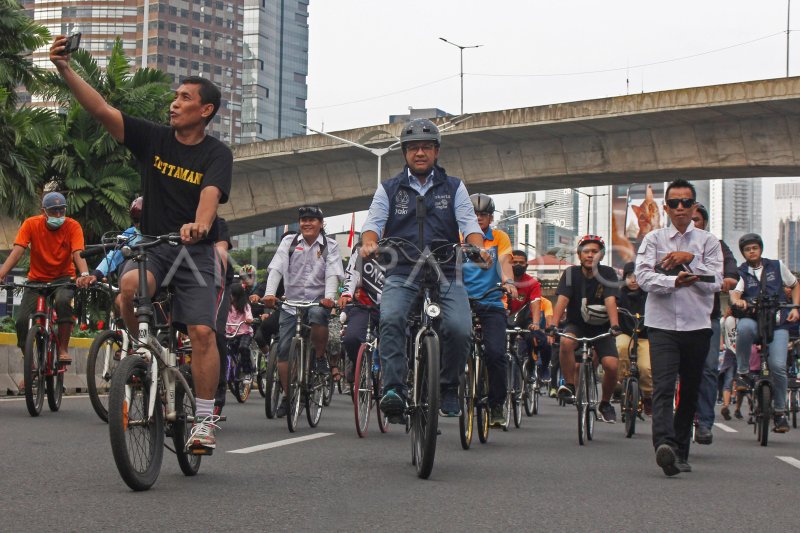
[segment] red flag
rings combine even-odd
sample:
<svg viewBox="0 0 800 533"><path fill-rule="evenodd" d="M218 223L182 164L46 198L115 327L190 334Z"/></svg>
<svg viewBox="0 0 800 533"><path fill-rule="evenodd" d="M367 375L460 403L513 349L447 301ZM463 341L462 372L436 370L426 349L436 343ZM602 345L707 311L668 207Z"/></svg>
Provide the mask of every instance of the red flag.
<svg viewBox="0 0 800 533"><path fill-rule="evenodd" d="M348 248L352 249L354 237L354 229L355 217L355 213L353 212L351 220L351 224L349 233L348 242L347 244Z"/></svg>

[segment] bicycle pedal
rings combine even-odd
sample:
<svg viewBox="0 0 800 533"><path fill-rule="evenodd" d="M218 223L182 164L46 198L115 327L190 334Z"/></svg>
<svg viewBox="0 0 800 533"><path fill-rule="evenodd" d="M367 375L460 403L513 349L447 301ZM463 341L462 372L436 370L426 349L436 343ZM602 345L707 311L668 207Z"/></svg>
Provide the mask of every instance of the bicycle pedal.
<svg viewBox="0 0 800 533"><path fill-rule="evenodd" d="M192 455L204 456L208 456L213 455L214 448L199 447L189 447L188 453Z"/></svg>
<svg viewBox="0 0 800 533"><path fill-rule="evenodd" d="M386 417L387 421L391 424L406 424L406 418L404 414L394 414L390 415L386 415Z"/></svg>

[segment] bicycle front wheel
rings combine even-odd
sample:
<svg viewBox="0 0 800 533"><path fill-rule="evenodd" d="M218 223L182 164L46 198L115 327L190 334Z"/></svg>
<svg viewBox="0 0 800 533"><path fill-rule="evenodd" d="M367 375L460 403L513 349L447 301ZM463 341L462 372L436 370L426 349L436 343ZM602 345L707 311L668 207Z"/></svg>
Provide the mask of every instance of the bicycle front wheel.
<svg viewBox="0 0 800 533"><path fill-rule="evenodd" d="M277 356L276 341L271 345L265 373L266 375L264 380L265 384L265 413L267 418L271 419L275 418L281 394L281 385L277 365Z"/></svg>
<svg viewBox="0 0 800 533"><path fill-rule="evenodd" d="M122 332L107 330L99 334L92 343L88 353L86 374L89 397L93 408L102 421L108 422L108 396L112 378L121 358L122 342Z"/></svg>
<svg viewBox="0 0 800 533"><path fill-rule="evenodd" d="M800 390L794 389L789 391L789 402L793 428L797 428L797 414L800 409Z"/></svg>
<svg viewBox="0 0 800 533"><path fill-rule="evenodd" d="M373 389L371 368L372 352L367 349L367 344L362 344L359 349L355 368L354 381L353 385L354 389L353 404L356 428L357 433L359 437L366 437L373 397Z"/></svg>
<svg viewBox="0 0 800 533"><path fill-rule="evenodd" d="M756 427L758 442L763 446L768 446L769 428L772 417L772 392L769 386L762 385L756 394L757 401L756 411L758 414L756 420Z"/></svg>
<svg viewBox="0 0 800 533"><path fill-rule="evenodd" d="M293 339L290 348L288 364L288 396L289 402L287 416L287 424L290 432L295 432L296 430L301 407L302 386L301 385L304 379L304 370L302 367L302 343L297 339Z"/></svg>
<svg viewBox="0 0 800 533"><path fill-rule="evenodd" d="M523 372L523 384L522 401L526 416L530 417L535 414L538 414L538 394L537 379L535 365L532 361L528 360L524 363Z"/></svg>
<svg viewBox="0 0 800 533"><path fill-rule="evenodd" d="M418 392L419 403L413 407L411 433L414 444L414 453L418 478L428 479L433 468L438 428L439 386L439 366L440 356L438 339L430 334L423 338L420 348L420 359L418 365L418 373L415 380L415 386Z"/></svg>
<svg viewBox="0 0 800 533"><path fill-rule="evenodd" d="M259 350L259 353L257 359L257 373L256 377L258 390L262 398L265 398L267 393L267 367L268 365L266 355Z"/></svg>
<svg viewBox="0 0 800 533"><path fill-rule="evenodd" d="M587 430L586 435L589 440L593 440L593 435L594 423L597 417L596 412L598 404L598 400L596 374L595 367L591 364L589 364L584 367L587 374L585 381L587 387L586 396L588 400L588 407L586 413L586 426Z"/></svg>
<svg viewBox="0 0 800 533"><path fill-rule="evenodd" d="M158 477L163 456L164 431L161 406L157 398L152 418L148 416L148 408L151 382L153 378L150 374L148 364L139 356L128 356L120 363L113 377L109 397L109 431L112 451L117 468L125 483L135 491L147 490L154 484Z"/></svg>
<svg viewBox="0 0 800 533"><path fill-rule="evenodd" d="M515 361L511 364L514 368L513 374L514 378L514 383L512 399L513 414L514 424L516 428L519 428L521 424L523 407L522 405L523 383L525 383L525 378L522 367Z"/></svg>
<svg viewBox="0 0 800 533"><path fill-rule="evenodd" d="M461 415L459 418L460 439L462 448L466 450L470 448L473 434L473 417L475 402L474 385L475 381L473 357L469 355L464 374L461 376L459 390L459 397L461 405Z"/></svg>
<svg viewBox="0 0 800 533"><path fill-rule="evenodd" d="M252 382L250 379L246 379L246 374L243 370L241 362L240 361L235 363L233 381L233 387L232 391L238 403L242 403L246 402L250 394L252 386Z"/></svg>
<svg viewBox="0 0 800 533"><path fill-rule="evenodd" d="M199 471L202 455L187 452L185 448L190 436L195 414L195 407L190 396L184 388L181 382L176 380L175 387L176 420L172 427L172 439L180 469L187 476L195 476ZM180 370L191 388L193 385L190 365L183 365Z"/></svg>
<svg viewBox="0 0 800 533"><path fill-rule="evenodd" d="M581 364L579 371L579 381L576 393L575 403L578 413L578 437L579 445L584 445L588 438L588 419L587 415L589 411L589 402L586 365Z"/></svg>
<svg viewBox="0 0 800 533"><path fill-rule="evenodd" d="M488 374L488 370L482 359L476 355L475 361L476 366L479 370L476 373L477 382L476 393L477 397L476 404L476 420L478 427L478 434L479 440L483 445L488 441L490 428L490 412L488 402L489 381Z"/></svg>
<svg viewBox="0 0 800 533"><path fill-rule="evenodd" d="M634 378L627 378L621 409L623 420L625 424L625 436L630 439L635 432L636 420L638 416L639 394L639 387L638 380Z"/></svg>
<svg viewBox="0 0 800 533"><path fill-rule="evenodd" d="M34 417L39 416L43 407L45 391L45 367L47 347L47 339L44 328L40 325L35 325L29 330L26 340L24 355L24 365L23 374L26 405L30 415Z"/></svg>
<svg viewBox="0 0 800 533"><path fill-rule="evenodd" d="M316 371L310 372L306 372L306 379L305 408L308 422L310 427L316 428L320 420L324 401L325 391L329 386L330 375L323 375ZM311 353L305 353L308 359L315 356Z"/></svg>
<svg viewBox="0 0 800 533"><path fill-rule="evenodd" d="M53 412L57 412L60 408L62 401L64 389L64 375L65 369L59 369L55 374L46 376L46 390L49 409Z"/></svg>

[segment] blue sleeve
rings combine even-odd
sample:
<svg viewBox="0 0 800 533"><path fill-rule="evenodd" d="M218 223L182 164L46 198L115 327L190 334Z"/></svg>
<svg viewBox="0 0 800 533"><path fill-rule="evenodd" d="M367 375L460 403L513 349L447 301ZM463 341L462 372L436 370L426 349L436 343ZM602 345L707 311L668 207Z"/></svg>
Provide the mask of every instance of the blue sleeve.
<svg viewBox="0 0 800 533"><path fill-rule="evenodd" d="M115 249L109 252L104 259L100 262L96 268L99 271L106 277L111 273L115 271L124 260L121 250ZM131 245L136 243L140 237L134 225L125 230L122 235L130 237L128 243Z"/></svg>
<svg viewBox="0 0 800 533"><path fill-rule="evenodd" d="M388 218L389 206L389 199L382 184L376 191L369 209L368 216L362 228L362 233L366 231L374 231L381 239Z"/></svg>
<svg viewBox="0 0 800 533"><path fill-rule="evenodd" d="M463 182L461 182L456 192L454 200L455 204L455 214L459 227L459 229L465 239L469 235L475 233L483 236L483 232L478 224L474 209L465 186Z"/></svg>

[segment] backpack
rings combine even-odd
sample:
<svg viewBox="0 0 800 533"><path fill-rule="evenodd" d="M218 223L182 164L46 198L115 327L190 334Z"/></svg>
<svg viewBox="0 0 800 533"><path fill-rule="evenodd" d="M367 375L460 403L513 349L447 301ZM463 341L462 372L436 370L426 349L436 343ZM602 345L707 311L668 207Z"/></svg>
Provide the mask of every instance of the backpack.
<svg viewBox="0 0 800 533"><path fill-rule="evenodd" d="M302 236L299 232L294 234L294 237L290 245L288 254L289 262L291 261L291 258L297 246L302 238ZM328 254L328 243L327 236L323 230L321 233L323 237L323 243L321 246L321 251L323 259L327 260Z"/></svg>

